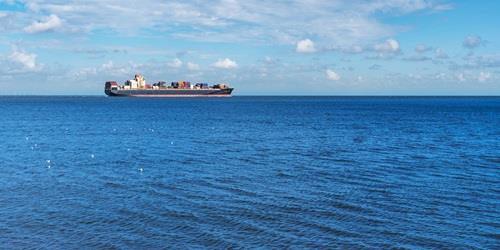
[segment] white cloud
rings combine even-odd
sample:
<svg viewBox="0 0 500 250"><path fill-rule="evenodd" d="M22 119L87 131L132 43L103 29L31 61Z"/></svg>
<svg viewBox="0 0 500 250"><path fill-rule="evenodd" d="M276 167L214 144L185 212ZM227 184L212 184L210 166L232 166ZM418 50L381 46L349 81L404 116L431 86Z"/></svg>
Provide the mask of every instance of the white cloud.
<svg viewBox="0 0 500 250"><path fill-rule="evenodd" d="M397 12L408 13L427 9L433 11L437 11L448 10L452 8L452 6L448 4L444 4L434 3L432 1L422 0L386 0L384 1L370 1L367 3L361 2L366 5L366 8L372 11L387 12Z"/></svg>
<svg viewBox="0 0 500 250"><path fill-rule="evenodd" d="M314 42L309 39L305 39L298 42L296 46L296 51L300 53L311 53L316 52L316 50Z"/></svg>
<svg viewBox="0 0 500 250"><path fill-rule="evenodd" d="M400 46L399 42L394 39L389 39L384 42L379 44L377 44L374 46L374 50L381 53L396 53L400 51Z"/></svg>
<svg viewBox="0 0 500 250"><path fill-rule="evenodd" d="M446 78L447 75L446 74L441 72L442 73L436 73L433 78L439 80L447 79Z"/></svg>
<svg viewBox="0 0 500 250"><path fill-rule="evenodd" d="M466 80L466 78L464 73L458 73L456 76L457 80L461 82L467 81Z"/></svg>
<svg viewBox="0 0 500 250"><path fill-rule="evenodd" d="M180 59L176 58L175 59L167 64L169 67L174 68L178 68L182 67L183 63Z"/></svg>
<svg viewBox="0 0 500 250"><path fill-rule="evenodd" d="M188 62L187 65L188 70L195 71L199 70L200 68L201 67L197 64L190 62Z"/></svg>
<svg viewBox="0 0 500 250"><path fill-rule="evenodd" d="M469 49L473 49L477 47L483 43L484 42L481 37L474 35L470 35L466 37L463 42L463 46Z"/></svg>
<svg viewBox="0 0 500 250"><path fill-rule="evenodd" d="M451 10L455 7L451 4L436 4L438 5L434 5L432 9L435 11L444 11Z"/></svg>
<svg viewBox="0 0 500 250"><path fill-rule="evenodd" d="M421 53L425 53L432 50L432 47L427 46L424 44L420 44L415 47L415 52L421 54Z"/></svg>
<svg viewBox="0 0 500 250"><path fill-rule="evenodd" d="M420 74L416 74L410 73L409 72L408 77L413 79L420 80L422 79L422 75Z"/></svg>
<svg viewBox="0 0 500 250"><path fill-rule="evenodd" d="M326 71L326 75L327 79L334 81L337 81L341 79L340 75L334 71L330 69L327 69Z"/></svg>
<svg viewBox="0 0 500 250"><path fill-rule="evenodd" d="M478 79L479 82L484 82L488 80L489 78L490 80L491 74L489 72L485 72L481 71L479 74Z"/></svg>
<svg viewBox="0 0 500 250"><path fill-rule="evenodd" d="M148 0L139 1L127 0L89 0L85 1L75 0L57 1L45 0L27 1L27 15L18 18L40 17L41 13L53 13L54 19L33 23L34 27L27 30L50 30L53 25L62 25L58 17L64 17L65 31L86 32L101 29L109 29L127 34L143 31L145 27L149 30L172 31L171 36L204 41L263 41L269 43L294 44L300 39L312 36L316 38L316 43L323 44L328 47L333 46L347 48L355 44L367 45L384 37L392 36L400 30L398 26L387 23L378 18L379 14L401 15L419 11L432 12L441 7L432 0L406 0L362 1L341 0L335 1L266 1L250 0L246 1L224 0L211 1L179 0L166 1Z"/></svg>
<svg viewBox="0 0 500 250"><path fill-rule="evenodd" d="M363 47L362 47L358 45L355 45L345 50L344 51L344 52L356 54L358 53L362 53L364 51Z"/></svg>
<svg viewBox="0 0 500 250"><path fill-rule="evenodd" d="M24 31L30 33L37 33L41 32L52 31L62 26L62 22L60 18L56 15L53 14L46 18L45 17L45 21L36 21L34 22L30 25L24 28Z"/></svg>
<svg viewBox="0 0 500 250"><path fill-rule="evenodd" d="M231 60L232 59L226 58L225 59L221 59L214 63L213 66L218 68L229 69L237 68L238 66L236 62Z"/></svg>
<svg viewBox="0 0 500 250"><path fill-rule="evenodd" d="M38 20L37 25L48 22L42 15L49 16L52 12L62 23L56 31L80 33L69 34L54 51L79 49L86 50L110 50L104 45L97 45L85 37L89 34L100 36L102 32L137 42L136 46L125 46L130 53L116 56L97 51L99 59L85 60L86 55L75 55L83 60L63 65L68 72L78 67L94 67L99 70L107 69L104 73L123 79L130 74L141 72L150 78L165 77L166 71L169 78L181 79L185 75L203 73L204 78L213 73L213 80L220 76L220 71L214 68L240 68L268 76L268 81L279 82L303 81L313 72L320 73L315 77L325 79L325 69L321 65L330 65L338 58L335 53L368 53L351 57L351 62L340 62L345 66L333 67L326 74L327 79L345 81L356 80L357 71L369 66L371 62L363 66L365 55L382 54L387 58L405 56L397 53L403 49L405 53L408 45L398 42L398 33L407 28L389 21L391 16L400 16L410 12L429 10L432 0L420 0L354 1L349 0L321 1L294 0L290 1L224 0L207 1L185 0L158 1L154 0L144 0L140 2L129 0L89 0L85 1L75 0L56 1L36 0L30 2L22 14L10 14L4 20L15 23L3 29L7 34L5 41L16 37L9 34L21 31L34 20ZM309 62L289 60L290 55L271 50L269 55L278 57L256 62L241 59L235 54L226 54L220 50L237 45L245 47L280 48L282 44L290 49L287 53L324 51L328 48L335 49L334 57L311 58ZM206 46L194 48L196 52L189 55L175 54L179 49L189 49L172 41L181 36L194 40L206 38L210 41L224 40L229 46ZM383 72L370 72L363 81L371 83L374 77L393 71L392 63L378 62L384 65ZM36 41L27 41L18 36L20 46L30 52L38 53ZM129 66L127 60L137 62L138 54L146 65L165 58L159 65ZM480 70L489 71L496 80L495 69L487 68L477 68L474 75L467 75L467 79L477 79ZM431 73L435 66L444 71L449 64L433 65L429 61L424 69ZM46 63L40 55L32 65ZM250 78L254 76L242 76L228 70L227 75ZM346 75L347 66L357 67L355 71ZM159 37L168 42L161 45L153 41ZM452 79L456 71L452 69L448 79ZM425 55L435 58L432 50ZM264 56L257 51L255 58ZM242 45L233 41L247 41ZM286 80L275 81L279 76ZM127 69L124 74L119 67ZM259 72L257 67L266 67ZM54 39L62 38L58 34ZM199 54L207 54L203 58ZM17 24L17 29L11 28ZM300 67L300 71L293 70Z"/></svg>
<svg viewBox="0 0 500 250"><path fill-rule="evenodd" d="M12 62L22 65L25 69L34 70L37 68L36 59L37 55L32 53L29 53L15 49L10 55L9 58Z"/></svg>
<svg viewBox="0 0 500 250"><path fill-rule="evenodd" d="M443 50L441 48L437 48L435 51L435 57L438 59L448 59L449 57L447 53Z"/></svg>
<svg viewBox="0 0 500 250"><path fill-rule="evenodd" d="M114 64L113 61L108 61L108 62L101 65L101 69L105 70L109 70L114 68Z"/></svg>

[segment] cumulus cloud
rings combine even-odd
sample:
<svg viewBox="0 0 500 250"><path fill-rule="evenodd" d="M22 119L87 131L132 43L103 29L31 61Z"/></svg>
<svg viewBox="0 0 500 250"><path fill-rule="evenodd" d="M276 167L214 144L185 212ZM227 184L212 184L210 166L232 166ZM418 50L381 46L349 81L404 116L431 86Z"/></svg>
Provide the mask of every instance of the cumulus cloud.
<svg viewBox="0 0 500 250"><path fill-rule="evenodd" d="M198 64L190 62L188 62L187 65L188 70L192 71L196 71L200 69L200 66Z"/></svg>
<svg viewBox="0 0 500 250"><path fill-rule="evenodd" d="M62 22L60 18L56 15L52 14L43 21L36 21L34 22L30 25L24 28L24 31L28 33L36 33L43 32L52 31L62 26Z"/></svg>
<svg viewBox="0 0 500 250"><path fill-rule="evenodd" d="M328 80L337 81L341 79L340 75L334 71L330 69L327 69L326 72L326 76Z"/></svg>
<svg viewBox="0 0 500 250"><path fill-rule="evenodd" d="M311 53L316 52L316 50L314 42L309 39L306 39L299 41L296 46L296 51L300 53Z"/></svg>
<svg viewBox="0 0 500 250"><path fill-rule="evenodd" d="M29 53L15 49L9 56L9 59L13 62L22 66L26 69L31 70L35 70L37 67L36 61L37 55L32 53Z"/></svg>
<svg viewBox="0 0 500 250"><path fill-rule="evenodd" d="M432 57L427 55L427 51L428 52L433 50L433 48L424 44L419 44L414 48L415 54L413 55L407 56L403 58L403 60L410 61L416 61L414 62L421 61L429 61L433 59ZM445 59L440 57L442 57L448 56L441 50L440 48L436 49L436 53L435 57L441 59Z"/></svg>
<svg viewBox="0 0 500 250"><path fill-rule="evenodd" d="M228 58L224 58L226 59L221 59L214 63L213 66L217 68L227 69L231 69L239 67L238 66L236 62Z"/></svg>
<svg viewBox="0 0 500 250"><path fill-rule="evenodd" d="M464 47L469 49L473 49L479 46L484 42L481 37L474 35L469 35L464 39L463 44Z"/></svg>
<svg viewBox="0 0 500 250"><path fill-rule="evenodd" d="M432 47L427 46L424 44L420 44L415 47L415 52L420 54L425 53L432 50Z"/></svg>
<svg viewBox="0 0 500 250"><path fill-rule="evenodd" d="M178 68L182 67L183 63L180 59L176 58L175 59L167 64L169 67L174 68Z"/></svg>
<svg viewBox="0 0 500 250"><path fill-rule="evenodd" d="M441 48L437 48L435 51L435 58L440 59L448 59L449 57L447 53L443 50Z"/></svg>
<svg viewBox="0 0 500 250"><path fill-rule="evenodd" d="M374 45L374 50L381 53L398 53L400 50L400 46L399 42L394 39L389 39L385 41L385 42Z"/></svg>
<svg viewBox="0 0 500 250"><path fill-rule="evenodd" d="M490 80L491 74L489 72L485 72L481 71L479 74L478 79L479 82L484 82L488 80L489 78Z"/></svg>

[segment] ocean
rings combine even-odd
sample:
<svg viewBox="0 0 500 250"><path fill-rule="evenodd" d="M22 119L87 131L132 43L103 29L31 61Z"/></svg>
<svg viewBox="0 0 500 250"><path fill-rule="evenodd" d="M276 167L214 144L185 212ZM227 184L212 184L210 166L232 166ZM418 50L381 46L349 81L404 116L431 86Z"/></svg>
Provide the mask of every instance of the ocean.
<svg viewBox="0 0 500 250"><path fill-rule="evenodd" d="M500 97L258 97L155 99L92 97L27 97L0 97L0 249L120 249L225 248L360 249L500 249Z"/></svg>

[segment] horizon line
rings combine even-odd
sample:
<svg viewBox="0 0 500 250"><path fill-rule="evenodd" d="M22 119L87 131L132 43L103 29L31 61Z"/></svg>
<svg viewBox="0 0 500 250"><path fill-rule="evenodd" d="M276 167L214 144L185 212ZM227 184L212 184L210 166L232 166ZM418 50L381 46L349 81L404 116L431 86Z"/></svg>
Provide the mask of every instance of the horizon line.
<svg viewBox="0 0 500 250"><path fill-rule="evenodd" d="M352 95L348 94L344 95L297 95L293 94L285 95L277 94L267 95L258 94L254 95L233 95L230 97L500 97L500 95L463 95L457 94L449 95L445 94L433 95L432 94L428 95L401 95L397 94L393 95L379 94L381 95L373 94L366 94L368 95L360 94L356 94ZM108 96L99 94L87 94L83 95L73 94L6 94L6 95L0 93L0 97L104 97L109 98ZM128 97L131 98L148 98L146 97ZM182 97L171 97L174 98L184 98ZM121 98L119 97L110 97L113 98ZM163 99L168 99L167 97Z"/></svg>

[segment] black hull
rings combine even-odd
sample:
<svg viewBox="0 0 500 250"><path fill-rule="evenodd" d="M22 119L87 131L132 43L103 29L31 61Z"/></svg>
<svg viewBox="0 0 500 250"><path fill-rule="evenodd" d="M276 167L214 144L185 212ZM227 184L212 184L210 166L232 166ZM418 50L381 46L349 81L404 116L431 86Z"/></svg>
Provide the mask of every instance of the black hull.
<svg viewBox="0 0 500 250"><path fill-rule="evenodd" d="M109 96L124 97L228 97L232 94L233 88L221 89L155 89L141 89L123 90L125 89L114 90L106 88L104 93Z"/></svg>

